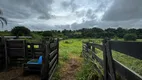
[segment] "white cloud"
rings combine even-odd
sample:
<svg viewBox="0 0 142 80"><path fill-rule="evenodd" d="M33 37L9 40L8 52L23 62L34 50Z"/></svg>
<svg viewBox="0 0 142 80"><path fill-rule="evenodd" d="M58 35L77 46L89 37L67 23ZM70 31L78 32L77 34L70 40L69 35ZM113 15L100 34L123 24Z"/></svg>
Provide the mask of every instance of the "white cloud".
<svg viewBox="0 0 142 80"><path fill-rule="evenodd" d="M142 1L140 0L80 0L39 0L0 0L0 8L3 10L4 14L4 18L5 16L8 20L8 25L2 30L7 29L9 30L15 26L20 25L24 25L31 29L32 30L39 30L58 29L58 30L65 29L78 29L88 27L97 26L103 28L112 27L116 27L120 26L129 28L132 27L136 26L139 27L142 25L141 22L142 22L141 18L142 8ZM133 3L133 7L132 5Z"/></svg>

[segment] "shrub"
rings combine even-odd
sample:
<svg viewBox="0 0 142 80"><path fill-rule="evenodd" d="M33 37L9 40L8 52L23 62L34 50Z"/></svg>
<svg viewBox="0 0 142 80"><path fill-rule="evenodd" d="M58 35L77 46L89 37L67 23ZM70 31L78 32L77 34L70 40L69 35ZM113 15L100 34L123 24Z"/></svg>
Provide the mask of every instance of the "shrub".
<svg viewBox="0 0 142 80"><path fill-rule="evenodd" d="M137 35L135 34L125 34L124 36L124 40L127 41L136 41L137 37Z"/></svg>
<svg viewBox="0 0 142 80"><path fill-rule="evenodd" d="M53 35L51 31L44 31L42 35L42 36L47 37L53 37Z"/></svg>

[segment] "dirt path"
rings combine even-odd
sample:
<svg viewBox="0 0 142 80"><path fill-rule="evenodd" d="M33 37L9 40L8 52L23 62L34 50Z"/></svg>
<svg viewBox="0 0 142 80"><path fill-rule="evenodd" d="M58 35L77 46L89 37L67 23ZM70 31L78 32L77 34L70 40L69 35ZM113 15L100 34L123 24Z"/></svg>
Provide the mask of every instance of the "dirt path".
<svg viewBox="0 0 142 80"><path fill-rule="evenodd" d="M40 80L40 76L38 75L31 75L25 76L21 75L23 74L23 72L22 68L12 68L12 69L6 72L1 72L0 75L0 80Z"/></svg>
<svg viewBox="0 0 142 80"><path fill-rule="evenodd" d="M81 66L81 61L83 60L79 57L75 57L71 56L71 57L68 61L61 69L61 80L77 80L75 78L76 74L79 70Z"/></svg>

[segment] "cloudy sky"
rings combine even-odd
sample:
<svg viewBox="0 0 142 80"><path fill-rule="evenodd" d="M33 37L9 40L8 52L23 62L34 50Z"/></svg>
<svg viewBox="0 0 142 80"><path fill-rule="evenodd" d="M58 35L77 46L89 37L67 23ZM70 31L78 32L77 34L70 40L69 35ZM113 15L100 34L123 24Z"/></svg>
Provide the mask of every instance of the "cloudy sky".
<svg viewBox="0 0 142 80"><path fill-rule="evenodd" d="M3 28L0 27L0 30L10 30L15 26L19 25L23 25L31 29L32 30L54 30L73 29L71 30L77 29L95 27L106 28L111 27L115 28L119 27L130 28L141 28L142 26L142 0L0 0L0 8L3 12L3 16L8 20L8 25Z"/></svg>

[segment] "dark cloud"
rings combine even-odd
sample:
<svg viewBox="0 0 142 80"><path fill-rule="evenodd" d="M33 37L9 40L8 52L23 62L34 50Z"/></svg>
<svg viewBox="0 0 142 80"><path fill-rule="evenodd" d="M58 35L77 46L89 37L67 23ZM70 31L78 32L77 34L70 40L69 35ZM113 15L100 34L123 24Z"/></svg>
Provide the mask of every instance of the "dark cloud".
<svg viewBox="0 0 142 80"><path fill-rule="evenodd" d="M8 29L8 30L12 29L15 26L20 25L24 25L31 29L32 30L48 30L55 29L59 30L68 29L78 29L91 27L96 26L103 28L112 27L126 27L124 28L136 27L138 28L142 26L142 0L80 0L82 1L76 0L0 0L0 8L1 8L3 12L3 16L7 18L8 22L8 25L1 30ZM112 7L111 5L112 2Z"/></svg>
<svg viewBox="0 0 142 80"><path fill-rule="evenodd" d="M75 0L71 0L69 1L63 1L61 4L64 9L71 9L72 13L73 12L78 8L78 6L75 2Z"/></svg>
<svg viewBox="0 0 142 80"><path fill-rule="evenodd" d="M4 9L2 10L6 13L4 14L6 17L13 18L21 18L19 19L24 18L29 18L31 15L38 14L41 16L38 18L42 19L46 18L47 19L51 18L50 17L49 11L51 10L51 6L50 5L52 4L53 0L39 0L41 1L37 0L0 0L1 4L0 2L0 7Z"/></svg>
<svg viewBox="0 0 142 80"><path fill-rule="evenodd" d="M95 19L96 18L95 11L94 11L91 9L89 9L86 14L86 17L90 19Z"/></svg>
<svg viewBox="0 0 142 80"><path fill-rule="evenodd" d="M137 19L141 19L142 17L142 0L115 0L113 4L110 9L106 12L103 18L103 20L108 21L121 21L126 20Z"/></svg>

